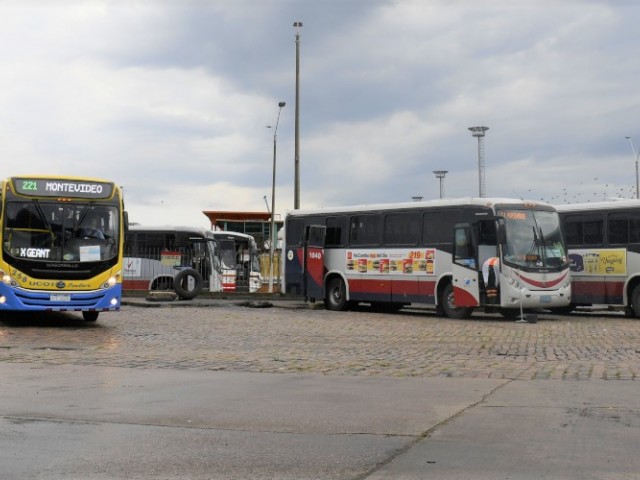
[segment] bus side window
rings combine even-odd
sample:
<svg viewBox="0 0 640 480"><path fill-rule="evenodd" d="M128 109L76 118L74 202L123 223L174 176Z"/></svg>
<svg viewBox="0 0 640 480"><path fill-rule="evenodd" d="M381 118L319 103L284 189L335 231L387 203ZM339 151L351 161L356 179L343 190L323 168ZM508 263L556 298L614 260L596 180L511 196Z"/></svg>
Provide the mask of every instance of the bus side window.
<svg viewBox="0 0 640 480"><path fill-rule="evenodd" d="M564 231L567 244L570 245L578 246L583 244L582 237L582 224L578 221L571 219L567 219L564 226Z"/></svg>
<svg viewBox="0 0 640 480"><path fill-rule="evenodd" d="M497 245L497 233L496 222L492 221L483 221L478 223L479 231L479 239L478 243L481 245L490 245L492 246Z"/></svg>
<svg viewBox="0 0 640 480"><path fill-rule="evenodd" d="M628 214L624 212L611 214L608 219L608 244L625 244L629 242L629 223Z"/></svg>
<svg viewBox="0 0 640 480"><path fill-rule="evenodd" d="M472 241L471 229L467 227L462 228L458 226L455 230L454 259L455 262L472 268L476 268L475 259L476 253Z"/></svg>

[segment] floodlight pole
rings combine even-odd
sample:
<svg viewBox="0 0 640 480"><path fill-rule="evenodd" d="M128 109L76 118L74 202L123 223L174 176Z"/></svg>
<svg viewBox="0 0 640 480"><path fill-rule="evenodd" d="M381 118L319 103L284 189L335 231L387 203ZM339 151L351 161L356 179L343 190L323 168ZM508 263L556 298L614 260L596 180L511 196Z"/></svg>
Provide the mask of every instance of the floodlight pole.
<svg viewBox="0 0 640 480"><path fill-rule="evenodd" d="M276 177L277 142L277 129L282 108L287 104L284 102L279 102L278 106L279 106L278 114L274 129L273 142L273 154L272 189L271 216L270 233L270 264L269 287L269 293L273 293L274 261L274 252L275 244L277 241L277 235L275 231L275 199Z"/></svg>
<svg viewBox="0 0 640 480"><path fill-rule="evenodd" d="M635 165L636 187L636 198L640 200L639 175L638 165L640 154L640 149L636 154L636 151L630 136L626 136L628 137L625 137L629 142L631 146L635 161Z"/></svg>
<svg viewBox="0 0 640 480"><path fill-rule="evenodd" d="M294 143L294 209L300 209L300 164L299 141L299 82L300 58L299 54L300 44L300 30L303 26L303 23L299 21L295 21L292 26L296 28L295 41L295 50L296 54L295 69L295 110L294 114L295 120Z"/></svg>

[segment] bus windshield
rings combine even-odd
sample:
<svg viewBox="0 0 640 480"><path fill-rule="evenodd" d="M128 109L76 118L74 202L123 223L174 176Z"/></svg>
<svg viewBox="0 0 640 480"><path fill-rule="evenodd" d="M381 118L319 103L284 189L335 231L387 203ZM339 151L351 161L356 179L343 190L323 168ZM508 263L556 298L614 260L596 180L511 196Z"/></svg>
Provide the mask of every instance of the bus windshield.
<svg viewBox="0 0 640 480"><path fill-rule="evenodd" d="M568 260L562 237L559 218L556 212L543 210L504 210L497 213L505 218L507 242L504 254L504 261L513 265L526 268L557 268L566 266Z"/></svg>
<svg viewBox="0 0 640 480"><path fill-rule="evenodd" d="M5 253L14 258L62 262L91 262L109 260L118 254L118 236L119 228L117 206L98 206L87 203L51 203L31 200L29 201L11 201L6 204L3 229L4 233L3 249Z"/></svg>

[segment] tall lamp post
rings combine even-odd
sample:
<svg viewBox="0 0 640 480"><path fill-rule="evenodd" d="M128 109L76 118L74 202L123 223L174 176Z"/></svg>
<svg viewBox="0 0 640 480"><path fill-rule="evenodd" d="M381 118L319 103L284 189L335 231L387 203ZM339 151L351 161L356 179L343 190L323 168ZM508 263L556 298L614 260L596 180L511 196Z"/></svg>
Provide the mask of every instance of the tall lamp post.
<svg viewBox="0 0 640 480"><path fill-rule="evenodd" d="M635 160L635 164L636 186L636 198L640 200L639 176L638 165L640 154L640 149L636 154L636 151L630 136L626 136L628 137L625 137L629 142L630 143Z"/></svg>
<svg viewBox="0 0 640 480"><path fill-rule="evenodd" d="M479 183L479 197L481 198L486 197L485 169L484 146L484 142L485 132L490 128L485 126L476 126L467 128L472 132L472 136L477 138L478 142L478 161Z"/></svg>
<svg viewBox="0 0 640 480"><path fill-rule="evenodd" d="M444 199L444 179L448 171L444 170L437 170L432 172L435 174L436 178L438 178L440 183L440 199Z"/></svg>
<svg viewBox="0 0 640 480"><path fill-rule="evenodd" d="M277 119L274 127L273 142L273 161L272 184L271 220L270 229L270 264L269 289L269 293L273 293L274 262L274 252L275 244L277 241L277 235L275 231L275 197L276 175L277 142L277 132L281 110L287 104L281 100L278 105L279 107ZM269 125L268 128L272 128Z"/></svg>
<svg viewBox="0 0 640 480"><path fill-rule="evenodd" d="M292 26L296 28L295 42L296 48L295 77L295 130L294 137L295 145L294 149L295 153L294 164L294 209L300 209L300 167L299 144L299 58L300 36L300 30L303 26L303 23L299 21L295 21Z"/></svg>

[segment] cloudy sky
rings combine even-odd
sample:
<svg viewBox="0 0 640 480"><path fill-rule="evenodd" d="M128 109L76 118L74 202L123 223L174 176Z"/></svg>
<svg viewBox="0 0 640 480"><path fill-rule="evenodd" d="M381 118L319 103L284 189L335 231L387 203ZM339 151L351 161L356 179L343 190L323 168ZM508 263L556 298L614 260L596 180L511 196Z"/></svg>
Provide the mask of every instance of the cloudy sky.
<svg viewBox="0 0 640 480"><path fill-rule="evenodd" d="M631 0L484 0L166 0L146 1L2 0L0 6L0 150L4 176L34 173L65 174L108 178L123 186L131 221L146 224L186 224L210 227L203 210L266 211L265 195L270 205L274 130L280 100L286 102L278 123L276 212L281 215L293 207L295 81L295 21L302 21L300 52L300 151L302 208L386 202L411 201L411 197L438 198L441 191L433 170L448 170L444 183L445 197L478 196L477 142L467 127L488 125L485 141L486 195L520 197L559 203L635 196L635 160L628 137L640 149L640 4Z"/></svg>

